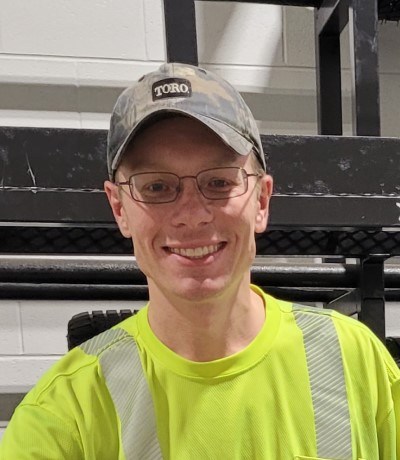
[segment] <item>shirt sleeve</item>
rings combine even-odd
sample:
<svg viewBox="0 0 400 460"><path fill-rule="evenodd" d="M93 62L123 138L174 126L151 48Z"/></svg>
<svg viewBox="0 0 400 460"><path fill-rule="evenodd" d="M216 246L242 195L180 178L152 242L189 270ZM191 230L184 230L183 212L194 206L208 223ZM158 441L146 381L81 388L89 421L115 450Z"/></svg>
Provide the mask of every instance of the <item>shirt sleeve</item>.
<svg viewBox="0 0 400 460"><path fill-rule="evenodd" d="M378 434L380 449L379 458L391 460L400 460L400 372L399 368L391 356L386 348L382 346L383 352L385 359L388 378L391 390L391 403L392 407L389 413L378 430Z"/></svg>
<svg viewBox="0 0 400 460"><path fill-rule="evenodd" d="M392 393L393 393L394 409L395 424L396 434L396 447L397 459L400 459L400 380L398 380L394 383Z"/></svg>
<svg viewBox="0 0 400 460"><path fill-rule="evenodd" d="M76 428L49 411L38 405L30 404L21 405L17 408L4 433L0 446L0 460L33 460L58 460L69 459L80 460L85 458L83 452L82 445Z"/></svg>

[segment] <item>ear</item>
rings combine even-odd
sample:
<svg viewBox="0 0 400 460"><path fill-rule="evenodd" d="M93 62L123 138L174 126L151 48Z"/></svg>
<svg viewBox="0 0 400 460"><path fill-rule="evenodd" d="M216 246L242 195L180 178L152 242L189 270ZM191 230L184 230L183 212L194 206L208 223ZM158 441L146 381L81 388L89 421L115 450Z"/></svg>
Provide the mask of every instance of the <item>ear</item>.
<svg viewBox="0 0 400 460"><path fill-rule="evenodd" d="M269 205L273 187L273 181L272 176L265 174L260 180L260 188L258 200L258 208L256 216L255 225L255 232L260 233L264 232L267 226L269 213Z"/></svg>
<svg viewBox="0 0 400 460"><path fill-rule="evenodd" d="M124 207L119 193L118 186L110 181L104 181L104 189L106 194L113 213L114 217L122 235L126 238L131 238L131 233L129 228L128 221Z"/></svg>

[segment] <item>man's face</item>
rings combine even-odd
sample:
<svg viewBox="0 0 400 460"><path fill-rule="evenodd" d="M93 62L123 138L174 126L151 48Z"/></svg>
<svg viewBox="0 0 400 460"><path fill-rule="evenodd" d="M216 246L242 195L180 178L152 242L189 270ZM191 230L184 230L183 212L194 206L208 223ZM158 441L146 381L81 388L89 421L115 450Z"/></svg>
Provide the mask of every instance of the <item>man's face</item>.
<svg viewBox="0 0 400 460"><path fill-rule="evenodd" d="M268 204L272 189L272 178L266 175L261 179L248 177L248 192L241 196L222 200L209 200L200 193L193 178L182 179L180 192L175 202L159 204L148 204L135 201L129 196L129 186L123 186L122 194L113 183L106 182L105 188L118 224L124 236L132 238L138 265L148 278L150 293L159 290L166 296L196 301L205 300L221 295L224 290L237 288L242 284L249 285L249 268L255 256L255 244L254 233L265 231L268 214ZM125 153L124 161L117 173L117 181L126 181L133 173L165 171L181 176L195 176L200 171L216 167L233 166L245 168L248 173L255 173L250 156L244 157L236 154L205 126L191 118L175 117L156 122L137 136L130 151Z"/></svg>

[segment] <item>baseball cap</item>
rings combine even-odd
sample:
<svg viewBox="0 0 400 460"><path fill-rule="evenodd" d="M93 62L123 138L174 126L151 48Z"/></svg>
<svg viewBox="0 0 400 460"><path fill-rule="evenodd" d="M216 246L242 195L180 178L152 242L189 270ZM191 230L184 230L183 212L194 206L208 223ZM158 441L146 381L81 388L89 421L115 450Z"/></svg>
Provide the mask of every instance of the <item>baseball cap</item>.
<svg viewBox="0 0 400 460"><path fill-rule="evenodd" d="M142 77L132 86L126 89L119 97L113 109L108 136L107 155L107 163L110 179L113 180L116 171L126 148L141 126L151 118L164 112L182 114L198 120L208 127L220 137L222 141L240 155L247 155L253 150L265 171L266 164L259 132L252 113L237 90L221 77L207 70L195 66L178 63L165 63L158 70L147 74Z"/></svg>

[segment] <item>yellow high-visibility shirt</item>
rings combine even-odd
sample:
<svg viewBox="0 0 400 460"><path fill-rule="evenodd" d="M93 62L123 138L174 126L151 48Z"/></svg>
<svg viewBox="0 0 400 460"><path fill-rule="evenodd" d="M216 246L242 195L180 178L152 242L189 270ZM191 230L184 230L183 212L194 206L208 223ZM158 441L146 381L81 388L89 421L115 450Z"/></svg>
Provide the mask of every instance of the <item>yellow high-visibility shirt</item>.
<svg viewBox="0 0 400 460"><path fill-rule="evenodd" d="M4 434L0 447L0 460L50 459L127 460L163 459L168 460L302 460L306 459L341 460L400 460L400 371L382 343L361 323L330 310L315 309L277 300L253 286L254 290L264 297L267 319L258 335L245 349L231 356L210 362L194 362L177 355L158 340L149 326L146 307L134 316L71 351L46 373L17 408Z"/></svg>

